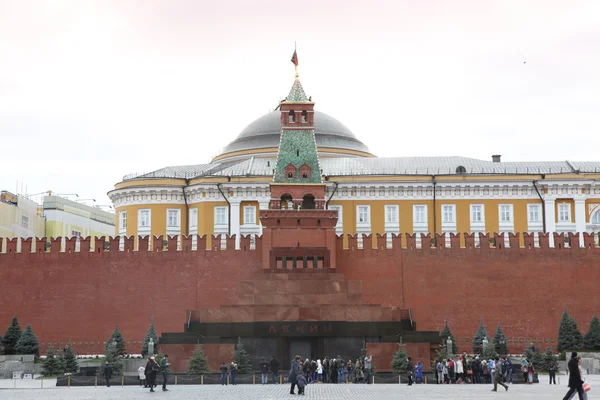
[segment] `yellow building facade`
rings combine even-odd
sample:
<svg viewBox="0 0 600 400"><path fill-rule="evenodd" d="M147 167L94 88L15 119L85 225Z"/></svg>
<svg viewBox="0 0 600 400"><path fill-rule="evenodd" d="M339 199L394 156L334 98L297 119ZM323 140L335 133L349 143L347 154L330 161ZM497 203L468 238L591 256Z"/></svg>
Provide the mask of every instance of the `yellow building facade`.
<svg viewBox="0 0 600 400"><path fill-rule="evenodd" d="M500 155L484 160L461 157L375 157L361 141L341 123L328 115L317 111L314 116L316 140L322 177L327 186L327 208L338 210L339 219L336 228L338 234L505 232L550 232L550 245L554 246L553 232L600 232L600 162L502 162ZM108 193L116 209L116 235L209 235L217 234L261 235L260 211L268 208L270 199L269 185L273 180L282 119L280 111L273 111L252 122L222 153L206 164L166 167L147 174L127 176Z"/></svg>

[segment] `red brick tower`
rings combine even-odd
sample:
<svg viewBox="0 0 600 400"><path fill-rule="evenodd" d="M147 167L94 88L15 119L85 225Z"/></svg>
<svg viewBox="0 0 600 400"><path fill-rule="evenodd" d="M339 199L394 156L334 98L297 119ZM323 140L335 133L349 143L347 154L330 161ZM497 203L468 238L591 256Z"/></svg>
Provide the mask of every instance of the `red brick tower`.
<svg viewBox="0 0 600 400"><path fill-rule="evenodd" d="M280 103L281 117L281 134L274 178L270 186L271 197L269 209L261 212L260 220L263 226L263 268L287 270L298 269L327 269L336 267L335 255L337 212L326 210L326 186L322 181L314 130L314 103L308 99L297 76L287 98Z"/></svg>

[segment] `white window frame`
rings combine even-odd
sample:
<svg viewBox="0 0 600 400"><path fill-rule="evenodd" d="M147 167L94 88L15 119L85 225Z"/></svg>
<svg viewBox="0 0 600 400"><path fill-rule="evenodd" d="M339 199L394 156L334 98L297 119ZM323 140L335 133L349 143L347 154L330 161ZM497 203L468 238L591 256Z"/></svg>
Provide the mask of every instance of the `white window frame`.
<svg viewBox="0 0 600 400"><path fill-rule="evenodd" d="M483 204L471 204L470 207L470 218L471 224L480 224L485 223L485 209Z"/></svg>
<svg viewBox="0 0 600 400"><path fill-rule="evenodd" d="M119 214L119 230L122 231L126 231L127 227L127 211L120 211Z"/></svg>
<svg viewBox="0 0 600 400"><path fill-rule="evenodd" d="M445 224L456 224L456 205L452 204L443 204L442 207L442 223Z"/></svg>
<svg viewBox="0 0 600 400"><path fill-rule="evenodd" d="M590 221L591 224L600 224L600 210L596 210L592 215Z"/></svg>
<svg viewBox="0 0 600 400"><path fill-rule="evenodd" d="M198 208L193 208L191 209L190 210L190 216L189 225L190 231L193 230L197 230L198 224Z"/></svg>
<svg viewBox="0 0 600 400"><path fill-rule="evenodd" d="M542 223L541 214L541 205L539 204L528 204L528 223ZM536 217L534 220L532 217L534 214Z"/></svg>
<svg viewBox="0 0 600 400"><path fill-rule="evenodd" d="M138 212L138 230L150 230L151 226L151 209L139 209ZM144 220L143 216L144 216L145 213L147 215L147 219L146 224L143 224Z"/></svg>
<svg viewBox="0 0 600 400"><path fill-rule="evenodd" d="M256 225L256 206L250 205L246 206L244 206L244 225Z"/></svg>
<svg viewBox="0 0 600 400"><path fill-rule="evenodd" d="M572 222L571 217L571 204L569 203L558 203L558 223L570 223Z"/></svg>
<svg viewBox="0 0 600 400"><path fill-rule="evenodd" d="M72 230L71 235L71 237L81 238L81 236L82 232L78 230Z"/></svg>
<svg viewBox="0 0 600 400"><path fill-rule="evenodd" d="M341 205L331 205L331 204L327 206L329 210L337 210L338 214L338 217L337 222L335 226L336 230L336 234L340 235L341 234L343 233L343 206Z"/></svg>
<svg viewBox="0 0 600 400"><path fill-rule="evenodd" d="M217 226L224 226L228 225L228 208L225 206L215 206L214 209L214 225Z"/></svg>
<svg viewBox="0 0 600 400"><path fill-rule="evenodd" d="M29 217L25 215L22 215L21 218L21 226L26 229L29 229Z"/></svg>
<svg viewBox="0 0 600 400"><path fill-rule="evenodd" d="M370 219L371 221L370 214L370 205L357 205L356 212L356 220L357 226L365 226L370 225Z"/></svg>
<svg viewBox="0 0 600 400"><path fill-rule="evenodd" d="M399 223L399 206L397 205L385 205L385 223L387 224L391 224L395 225ZM390 219L390 214L393 218Z"/></svg>
<svg viewBox="0 0 600 400"><path fill-rule="evenodd" d="M498 205L499 215L499 223L500 225L505 224L514 224L514 208L512 204L500 204ZM504 217L508 216L508 218Z"/></svg>
<svg viewBox="0 0 600 400"><path fill-rule="evenodd" d="M427 205L416 204L414 205L413 206L413 224L425 224L425 226L428 222ZM423 217L421 218L417 218L421 216Z"/></svg>
<svg viewBox="0 0 600 400"><path fill-rule="evenodd" d="M179 209L167 209L167 228L180 228L180 219L181 213Z"/></svg>

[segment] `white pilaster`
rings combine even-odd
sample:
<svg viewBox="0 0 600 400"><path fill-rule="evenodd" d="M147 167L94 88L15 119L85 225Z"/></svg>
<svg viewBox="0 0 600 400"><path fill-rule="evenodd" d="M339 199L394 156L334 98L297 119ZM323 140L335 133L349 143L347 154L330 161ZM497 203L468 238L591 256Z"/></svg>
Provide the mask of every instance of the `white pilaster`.
<svg viewBox="0 0 600 400"><path fill-rule="evenodd" d="M262 237L263 231L263 227L261 223L260 222L260 212L263 210L268 210L269 208L269 201L259 201L259 235L261 235Z"/></svg>
<svg viewBox="0 0 600 400"><path fill-rule="evenodd" d="M575 215L576 231L578 232L579 236L580 243L580 247L584 247L583 238L583 234L586 230L585 209L585 197L574 197L575 209Z"/></svg>
<svg viewBox="0 0 600 400"><path fill-rule="evenodd" d="M544 215L546 227L546 231L549 237L549 246L554 248L554 232L556 232L556 219L555 202L555 198L544 198L545 208L545 215Z"/></svg>
<svg viewBox="0 0 600 400"><path fill-rule="evenodd" d="M229 235L236 235L235 240L235 249L238 250L240 249L240 201L236 202L230 202L230 230Z"/></svg>

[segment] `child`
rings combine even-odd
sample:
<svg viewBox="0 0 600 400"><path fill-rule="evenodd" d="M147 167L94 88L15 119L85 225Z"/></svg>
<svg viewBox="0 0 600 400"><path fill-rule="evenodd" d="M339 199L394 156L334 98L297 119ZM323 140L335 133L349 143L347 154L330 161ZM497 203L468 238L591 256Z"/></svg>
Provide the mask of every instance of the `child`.
<svg viewBox="0 0 600 400"><path fill-rule="evenodd" d="M306 395L305 394L305 388L307 384L306 378L303 374L299 374L297 380L297 385L299 389L298 394Z"/></svg>

